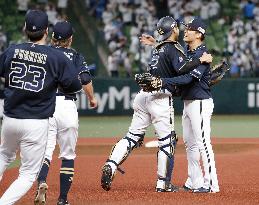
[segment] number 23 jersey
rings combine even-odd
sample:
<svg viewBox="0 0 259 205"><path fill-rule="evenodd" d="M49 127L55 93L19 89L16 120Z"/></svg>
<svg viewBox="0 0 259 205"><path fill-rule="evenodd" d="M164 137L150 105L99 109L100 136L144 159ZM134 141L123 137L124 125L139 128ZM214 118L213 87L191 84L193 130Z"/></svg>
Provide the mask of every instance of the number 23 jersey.
<svg viewBox="0 0 259 205"><path fill-rule="evenodd" d="M10 117L24 119L44 119L52 116L55 108L55 94L58 86L61 86L66 92L71 93L75 92L81 89L81 87L76 70L73 65L62 52L60 52L55 49L45 45L41 45L30 43L21 43L23 44L11 45L0 57L0 76L5 78L5 88L4 93L5 97L4 108L4 114Z"/></svg>

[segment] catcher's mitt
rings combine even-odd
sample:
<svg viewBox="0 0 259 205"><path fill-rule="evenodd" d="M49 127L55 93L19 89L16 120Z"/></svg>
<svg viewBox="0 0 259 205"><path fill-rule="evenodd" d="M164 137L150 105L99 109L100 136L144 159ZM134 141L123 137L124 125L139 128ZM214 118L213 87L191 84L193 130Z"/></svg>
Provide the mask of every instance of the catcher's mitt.
<svg viewBox="0 0 259 205"><path fill-rule="evenodd" d="M152 74L148 73L143 73L141 74L136 74L135 76L135 80L139 86L143 89L143 91L147 92L158 91L162 86L162 80L158 77L154 77Z"/></svg>
<svg viewBox="0 0 259 205"><path fill-rule="evenodd" d="M210 86L211 86L217 83L223 78L225 74L230 68L228 64L224 61L223 62L213 67L212 68L211 73Z"/></svg>

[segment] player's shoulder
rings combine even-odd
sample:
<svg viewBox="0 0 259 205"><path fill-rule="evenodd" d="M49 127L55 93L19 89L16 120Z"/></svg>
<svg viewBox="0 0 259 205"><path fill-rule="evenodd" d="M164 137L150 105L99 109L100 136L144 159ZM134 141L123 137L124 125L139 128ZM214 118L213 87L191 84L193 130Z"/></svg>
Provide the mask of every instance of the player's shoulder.
<svg viewBox="0 0 259 205"><path fill-rule="evenodd" d="M52 46L48 46L48 51L49 53L53 53L55 55L51 56L56 59L58 61L68 61L66 60L70 59L68 55L65 55L68 53L64 51L67 51L67 49L63 48L56 47Z"/></svg>
<svg viewBox="0 0 259 205"><path fill-rule="evenodd" d="M182 54L186 53L184 51L184 47L183 49L182 44L181 46L179 42L174 42L168 45L169 49L176 50L182 53Z"/></svg>
<svg viewBox="0 0 259 205"><path fill-rule="evenodd" d="M53 48L57 50L62 53L63 57L65 57L70 60L72 61L79 55L77 51L76 50L71 48L58 47L50 46Z"/></svg>
<svg viewBox="0 0 259 205"><path fill-rule="evenodd" d="M165 42L161 42L160 46L158 43L158 47L164 47L168 52L169 53L179 52L184 55L185 54L184 49L179 43L180 42L174 41L163 41Z"/></svg>
<svg viewBox="0 0 259 205"><path fill-rule="evenodd" d="M195 52L196 52L197 55L201 55L205 52L209 53L208 52L208 48L206 47L207 46L203 44L201 45L197 48Z"/></svg>

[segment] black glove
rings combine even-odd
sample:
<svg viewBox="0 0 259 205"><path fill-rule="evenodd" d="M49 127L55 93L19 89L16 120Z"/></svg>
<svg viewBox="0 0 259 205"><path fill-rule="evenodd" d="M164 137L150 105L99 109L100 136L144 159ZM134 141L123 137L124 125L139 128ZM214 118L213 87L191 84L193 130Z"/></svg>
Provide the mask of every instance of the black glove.
<svg viewBox="0 0 259 205"><path fill-rule="evenodd" d="M162 85L162 81L159 77L155 77L149 73L143 73L141 74L136 74L135 76L135 80L139 86L144 90L142 91L148 92L157 91L161 89Z"/></svg>
<svg viewBox="0 0 259 205"><path fill-rule="evenodd" d="M217 83L223 78L225 74L230 68L230 67L224 60L223 62L213 67L212 68L211 73L210 86L211 86Z"/></svg>

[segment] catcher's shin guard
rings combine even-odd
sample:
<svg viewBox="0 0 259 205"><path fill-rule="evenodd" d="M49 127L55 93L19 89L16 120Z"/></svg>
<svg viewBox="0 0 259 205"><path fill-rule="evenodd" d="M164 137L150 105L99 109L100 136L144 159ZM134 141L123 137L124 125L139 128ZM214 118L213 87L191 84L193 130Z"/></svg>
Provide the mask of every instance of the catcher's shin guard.
<svg viewBox="0 0 259 205"><path fill-rule="evenodd" d="M109 191L111 186L112 181L115 175L116 170L117 170L123 174L126 173L118 166L120 165L125 161L133 149L141 145L143 141L144 135L136 134L129 132L126 136L116 143L116 144L112 149L109 159L106 162L102 169L101 185L104 190Z"/></svg>
<svg viewBox="0 0 259 205"><path fill-rule="evenodd" d="M173 168L174 168L174 157L175 149L177 141L177 137L174 131L172 133L165 137L161 139L159 139L159 150L157 154L158 166L158 175L157 186L156 188L157 192L164 192L168 191L173 192L178 191L178 188L174 186L171 184Z"/></svg>

